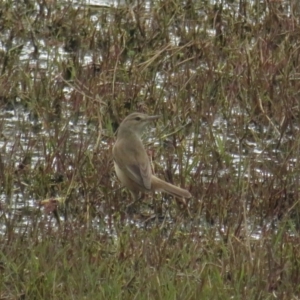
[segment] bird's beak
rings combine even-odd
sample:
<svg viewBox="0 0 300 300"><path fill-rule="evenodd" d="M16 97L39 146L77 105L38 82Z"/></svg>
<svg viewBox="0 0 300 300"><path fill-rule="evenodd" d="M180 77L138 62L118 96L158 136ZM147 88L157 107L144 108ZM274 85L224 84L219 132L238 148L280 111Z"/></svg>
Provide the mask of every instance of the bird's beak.
<svg viewBox="0 0 300 300"><path fill-rule="evenodd" d="M151 116L148 116L146 120L148 121L152 121L157 119L161 117L161 115L155 115Z"/></svg>

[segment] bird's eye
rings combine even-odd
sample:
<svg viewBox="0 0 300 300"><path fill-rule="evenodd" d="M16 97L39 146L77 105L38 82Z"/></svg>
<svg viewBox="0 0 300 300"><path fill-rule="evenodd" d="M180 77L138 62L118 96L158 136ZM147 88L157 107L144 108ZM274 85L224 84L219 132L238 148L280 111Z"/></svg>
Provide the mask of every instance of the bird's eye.
<svg viewBox="0 0 300 300"><path fill-rule="evenodd" d="M136 121L140 121L142 119L140 117L136 117L135 119Z"/></svg>

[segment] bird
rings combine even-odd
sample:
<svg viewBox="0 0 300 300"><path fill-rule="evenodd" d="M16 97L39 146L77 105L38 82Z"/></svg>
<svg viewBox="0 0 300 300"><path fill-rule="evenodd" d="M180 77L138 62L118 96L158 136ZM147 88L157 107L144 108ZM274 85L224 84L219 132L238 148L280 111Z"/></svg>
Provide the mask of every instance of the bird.
<svg viewBox="0 0 300 300"><path fill-rule="evenodd" d="M122 185L128 188L132 196L134 202L138 201L140 192L147 192L162 191L180 198L191 198L192 196L188 190L178 187L159 178L152 173L150 161L143 144L141 137L145 129L149 123L159 118L159 115L149 115L137 112L135 112L130 114L122 121L117 130L117 136L116 141L113 147L113 156L115 172Z"/></svg>

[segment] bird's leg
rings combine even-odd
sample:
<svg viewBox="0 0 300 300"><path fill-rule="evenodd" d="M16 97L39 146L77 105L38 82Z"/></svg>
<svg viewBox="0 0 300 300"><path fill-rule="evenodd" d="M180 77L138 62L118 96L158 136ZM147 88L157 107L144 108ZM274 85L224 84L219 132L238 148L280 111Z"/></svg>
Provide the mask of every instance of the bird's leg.
<svg viewBox="0 0 300 300"><path fill-rule="evenodd" d="M126 211L129 213L134 213L136 211L135 208L136 203L140 201L143 197L142 196L139 192L135 192L131 191L130 192L132 196L133 201L129 203L126 207Z"/></svg>

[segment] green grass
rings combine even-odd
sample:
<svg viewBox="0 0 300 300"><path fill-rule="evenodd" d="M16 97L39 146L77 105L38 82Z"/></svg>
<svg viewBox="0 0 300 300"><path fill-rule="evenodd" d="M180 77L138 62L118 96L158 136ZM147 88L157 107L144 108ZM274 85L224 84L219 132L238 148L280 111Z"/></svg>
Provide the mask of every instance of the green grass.
<svg viewBox="0 0 300 300"><path fill-rule="evenodd" d="M114 238L96 233L95 230L82 230L74 228L59 232L54 232L37 240L28 237L23 240L15 240L5 247L1 254L2 267L5 271L1 276L1 288L3 295L14 297L22 293L31 298L41 299L46 298L61 299L65 297L72 299L108 298L171 299L177 298L194 299L198 297L218 299L231 298L263 299L271 297L272 292L281 298L291 297L300 291L295 279L298 273L297 250L287 234L271 232L266 234L260 240L252 240L248 243L231 235L226 242L211 237L213 232L208 231L200 237L198 232L183 234L172 233L166 238L158 227L146 231L136 228L124 227L121 233Z"/></svg>

